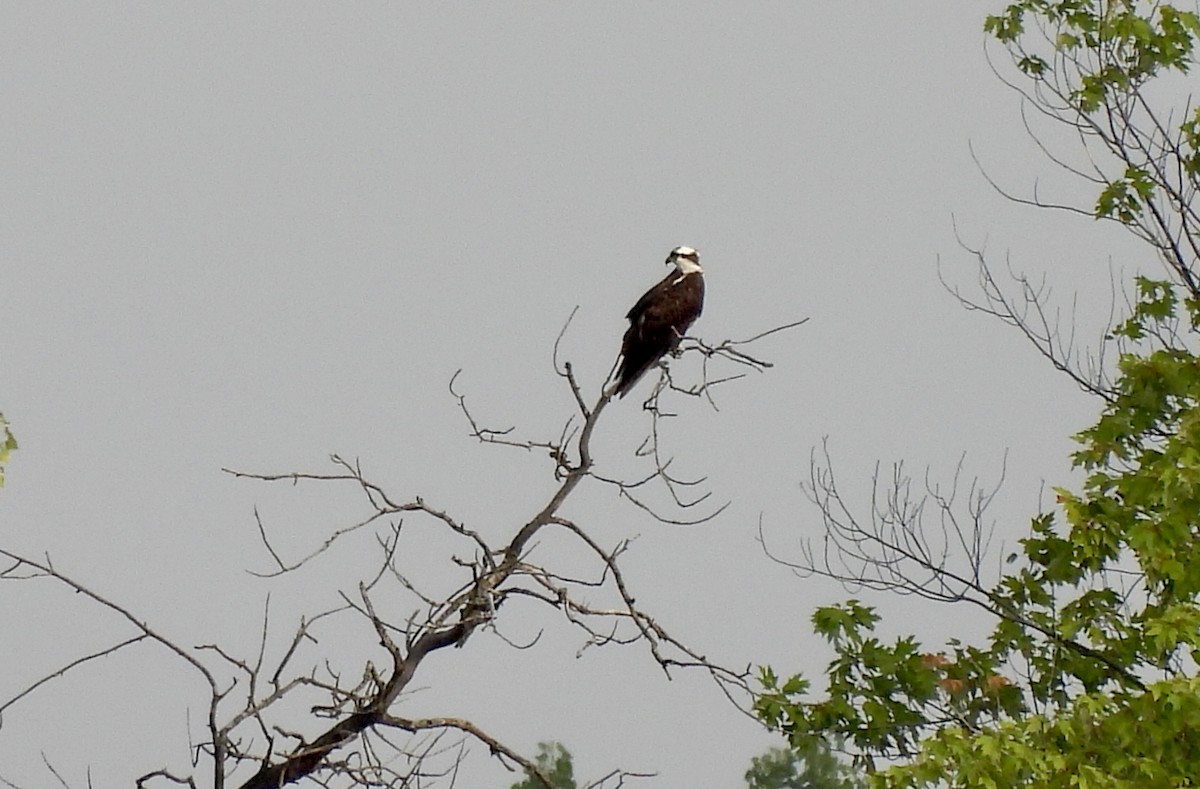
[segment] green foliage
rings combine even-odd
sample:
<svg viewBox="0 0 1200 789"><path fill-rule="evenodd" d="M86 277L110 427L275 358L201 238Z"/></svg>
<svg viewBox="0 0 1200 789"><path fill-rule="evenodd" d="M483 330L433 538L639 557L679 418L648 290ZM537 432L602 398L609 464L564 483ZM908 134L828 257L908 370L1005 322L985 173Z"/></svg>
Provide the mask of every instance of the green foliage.
<svg viewBox="0 0 1200 789"><path fill-rule="evenodd" d="M1181 147L1182 153L1181 162L1186 175L1194 179L1200 176L1200 108L1196 108L1190 118L1181 125L1182 142Z"/></svg>
<svg viewBox="0 0 1200 789"><path fill-rule="evenodd" d="M1114 218L1124 223L1130 223L1136 219L1154 192L1154 184L1148 171L1139 167L1128 167L1122 177L1109 183L1101 193L1096 204L1095 213L1098 218Z"/></svg>
<svg viewBox="0 0 1200 789"><path fill-rule="evenodd" d="M822 740L814 740L801 749L771 748L761 756L752 758L752 765L744 775L747 789L857 789L862 786L861 780L855 772L838 760Z"/></svg>
<svg viewBox="0 0 1200 789"><path fill-rule="evenodd" d="M859 789L863 785L858 774L834 755L824 741L815 738L799 749L772 748L761 756L752 758L751 767L744 773L748 789ZM569 751L559 742L541 742L534 763L552 782L550 789L578 789L573 774L573 760ZM530 773L525 780L512 785L509 789L548 789L541 781Z"/></svg>
<svg viewBox="0 0 1200 789"><path fill-rule="evenodd" d="M756 713L769 727L786 733L795 749L810 749L815 738L830 736L853 745L858 752L891 756L915 753L927 729L950 712L965 724L1021 713L1024 703L1020 692L996 670L1000 660L996 655L957 644L953 645L952 656L923 652L913 637L902 637L886 644L872 635L878 616L853 599L844 604L820 609L813 615L814 629L826 637L838 655L828 667L829 699L813 703L800 703L808 689L808 681L796 675L781 683L770 668L761 669L759 679L763 689L756 700ZM845 626L823 629L822 624L835 619Z"/></svg>
<svg viewBox="0 0 1200 789"><path fill-rule="evenodd" d="M1176 297L1170 282L1155 280L1145 277L1137 277L1136 282L1138 301L1130 316L1111 333L1115 337L1122 337L1135 341L1145 340L1148 331L1159 325L1164 324L1176 317Z"/></svg>
<svg viewBox="0 0 1200 789"><path fill-rule="evenodd" d="M1033 520L1015 566L987 592L986 601L997 622L985 645L974 647L951 641L946 650L929 651L910 636L884 642L874 635L879 615L854 599L813 613L814 630L826 638L836 654L827 671L828 698L811 701L808 680L798 676L783 679L763 668L756 712L767 725L786 734L795 749L807 748L814 738L833 737L852 745L868 767L880 756L894 763L870 777L879 787L970 786L1122 787L1189 786L1200 771L1200 567L1193 557L1200 538L1200 357L1182 348L1163 347L1121 357L1113 396L1094 425L1078 434L1074 465L1088 473L1080 491L1057 490L1061 515L1044 514ZM1179 302L1170 284L1146 279L1138 281L1139 303L1113 334L1132 339L1163 335L1181 313L1200 323L1196 304Z"/></svg>
<svg viewBox="0 0 1200 789"><path fill-rule="evenodd" d="M1178 176L1154 171L1166 151L1185 177L1200 175L1200 157L1197 153L1200 125L1200 114L1195 113L1179 127L1177 136L1164 137L1157 118L1135 99L1143 85L1158 75L1188 72L1193 64L1200 33L1200 15L1166 4L1119 0L1098 3L1093 0L1022 0L1008 6L1003 13L987 17L984 29L1011 51L1017 68L1049 95L1059 96L1079 118L1072 121L1085 135L1107 137L1105 147L1118 154L1123 166L1109 174L1094 207L1095 216L1130 224L1138 220L1157 190L1164 190L1175 204L1181 201ZM1145 127L1130 135L1139 118Z"/></svg>
<svg viewBox="0 0 1200 789"><path fill-rule="evenodd" d="M3 487L5 478L4 473L11 452L18 448L17 442L9 427L9 424L0 412L0 487Z"/></svg>
<svg viewBox="0 0 1200 789"><path fill-rule="evenodd" d="M576 789L577 785L573 775L573 762L570 752L559 742L540 742L538 746L538 753L535 759L535 763L539 770L551 780L553 786L547 787L539 778L528 772L525 780L512 785L509 789Z"/></svg>
<svg viewBox="0 0 1200 789"><path fill-rule="evenodd" d="M1032 20L1035 28L1053 31L1052 42L1059 52L1073 58L1093 53L1104 53L1096 68L1085 73L1073 95L1077 107L1085 113L1096 112L1107 101L1165 70L1187 73L1191 65L1196 40L1200 35L1200 19L1195 12L1181 10L1169 4L1156 4L1152 7L1130 0L1097 3L1092 0L1022 0L1008 6L1004 13L987 17L984 30L1006 45L1020 45ZM1042 76L1051 69L1043 57L1022 52L1017 61L1018 67L1028 76Z"/></svg>
<svg viewBox="0 0 1200 789"><path fill-rule="evenodd" d="M886 640L877 637L878 613L854 599L813 614L813 627L833 648L825 697L813 699L809 679L762 668L756 713L768 726L785 734L798 754L819 738L842 742L857 753L874 787L1172 787L1197 785L1200 765L1200 565L1194 558L1200 539L1200 356L1195 349L1200 317L1200 286L1194 277L1197 222L1192 200L1199 187L1200 111L1154 116L1147 129L1135 130L1127 108L1143 105L1145 82L1160 74L1188 72L1200 37L1200 20L1194 12L1131 0L1020 0L986 21L986 31L1011 50L1017 69L1066 103L1064 114L1075 128L1100 139L1122 165L1102 184L1093 213L1129 226L1167 262L1169 279L1137 278L1131 313L1110 332L1124 350L1096 424L1078 434L1073 464L1087 476L1078 490L1058 489L1056 511L1039 514L994 586L978 586L975 611L988 611L995 625L983 644L926 648L908 635ZM1130 139L1154 140L1154 154L1125 146ZM1161 125L1168 116L1181 123L1174 131Z"/></svg>

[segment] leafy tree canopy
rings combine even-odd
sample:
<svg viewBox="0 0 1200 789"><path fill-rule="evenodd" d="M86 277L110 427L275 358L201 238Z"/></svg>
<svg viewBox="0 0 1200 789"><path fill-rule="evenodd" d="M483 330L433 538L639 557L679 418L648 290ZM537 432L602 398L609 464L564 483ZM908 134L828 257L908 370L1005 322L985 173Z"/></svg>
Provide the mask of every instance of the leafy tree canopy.
<svg viewBox="0 0 1200 789"><path fill-rule="evenodd" d="M1022 91L1043 113L1076 129L1092 167L1084 172L1100 188L1093 216L1119 222L1148 243L1167 272L1165 278L1139 277L1132 283L1130 315L1113 327L1109 340L1122 350L1112 376L1083 382L1104 401L1097 423L1078 434L1073 464L1087 475L1079 491L1058 488L1055 511L1039 514L997 583L955 575L937 562L923 565L961 601L993 616L994 628L981 646L951 641L942 649L926 649L911 636L885 641L874 634L880 615L856 599L815 611L813 626L834 647L826 698L812 701L809 680L762 669L758 715L800 749L816 738L841 737L872 772L869 783L879 787L1194 787L1200 766L1200 568L1194 550L1200 536L1200 359L1195 336L1200 323L1200 287L1194 274L1200 250L1200 221L1192 201L1200 184L1200 111L1188 104L1165 112L1154 107L1149 81L1190 70L1200 32L1197 14L1168 4L1113 0L1021 0L985 22L986 30L1007 49L1032 88Z"/></svg>

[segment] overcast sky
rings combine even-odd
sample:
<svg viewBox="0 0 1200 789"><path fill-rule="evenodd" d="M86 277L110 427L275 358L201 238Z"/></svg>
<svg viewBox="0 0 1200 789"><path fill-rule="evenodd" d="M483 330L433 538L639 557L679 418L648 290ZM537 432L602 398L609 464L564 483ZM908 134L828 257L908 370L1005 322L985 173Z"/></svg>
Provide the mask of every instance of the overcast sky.
<svg viewBox="0 0 1200 789"><path fill-rule="evenodd" d="M1096 406L1047 366L1015 331L964 310L939 285L937 268L969 290L975 274L953 231L1020 269L1044 273L1064 297L1083 286L1086 328L1105 317L1108 266L1137 267L1114 231L1079 218L1042 216L1009 204L989 187L970 154L1013 190L1062 189L1022 127L1018 99L988 68L981 25L1000 4L937 0L915 3L336 4L4 3L0 36L0 406L21 441L0 496L0 546L41 555L186 644L222 643L252 653L268 589L284 642L297 615L336 603L374 557L365 538L299 579L270 586L244 572L269 566L253 524L256 505L288 554L299 556L363 512L352 491L249 484L219 470L326 471L331 451L356 459L399 500L418 496L493 534L505 534L539 508L552 485L544 458L474 444L446 388L452 374L486 422L553 439L573 407L551 368L551 347L565 318L580 307L562 347L593 397L614 360L628 306L662 274L666 251L682 243L700 248L709 297L695 334L715 343L807 317L808 324L756 346L774 369L719 389L719 414L697 401L680 402L668 436L684 471L708 475L715 499L733 502L717 521L692 529L665 527L604 491L585 492L569 513L609 544L637 535L626 569L639 600L668 628L717 661L819 673L830 656L808 626L811 610L848 594L769 563L755 539L759 521L782 550L821 534L820 517L800 493L812 449L827 440L846 491L864 506L876 460L947 478L965 451L967 473L995 482L1007 452L1007 482L995 509L998 534L1011 545L1038 509L1042 484L1068 482L1069 435L1086 425ZM575 752L579 776L593 779L616 767L660 773L659 786L738 787L751 757L774 742L698 675L666 680L642 647L586 651L561 621L539 612L513 622L517 639L547 630L536 648L516 652L488 632L428 662L399 713L468 716L519 750L555 738ZM159 766L183 769L206 689L156 648L142 647L78 670L6 711L0 733L0 776L22 787L48 784L41 753L74 785L121 786ZM130 633L115 618L48 584L5 584L0 592L0 701L61 664ZM648 421L634 396L610 407L598 438L601 469L627 472ZM877 600L891 615L886 632L916 628L931 641L984 630L976 615ZM505 787L514 780L476 747L465 785ZM362 629L329 648L359 666L375 640Z"/></svg>

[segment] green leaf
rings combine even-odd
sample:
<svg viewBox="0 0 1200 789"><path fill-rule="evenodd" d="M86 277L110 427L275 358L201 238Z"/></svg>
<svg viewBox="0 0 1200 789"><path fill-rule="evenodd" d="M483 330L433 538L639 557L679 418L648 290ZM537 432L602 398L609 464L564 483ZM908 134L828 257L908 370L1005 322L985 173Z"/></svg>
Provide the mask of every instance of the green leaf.
<svg viewBox="0 0 1200 789"><path fill-rule="evenodd" d="M18 444L16 439L9 427L9 424L2 413L0 413L0 487L3 487L5 479L5 467L12 452L18 449Z"/></svg>

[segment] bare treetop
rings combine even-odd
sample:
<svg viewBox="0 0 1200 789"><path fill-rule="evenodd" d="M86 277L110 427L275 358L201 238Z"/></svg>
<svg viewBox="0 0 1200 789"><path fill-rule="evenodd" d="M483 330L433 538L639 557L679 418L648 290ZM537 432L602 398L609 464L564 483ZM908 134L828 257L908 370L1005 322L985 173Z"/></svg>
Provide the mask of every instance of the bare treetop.
<svg viewBox="0 0 1200 789"><path fill-rule="evenodd" d="M424 786L437 781L453 786L466 741L475 740L505 765L528 773L551 785L534 762L469 720L451 716L411 718L398 715L398 703L425 662L446 648L467 646L473 634L485 628L513 649L530 648L503 633L500 613L517 600L546 608L582 636L582 649L639 644L668 677L678 668L706 672L730 701L745 710L747 670L721 666L673 635L659 619L641 607L620 561L632 545L629 536L600 536L582 522L563 516L564 503L585 482L608 488L663 525L699 525L720 515L725 505L713 505L704 480L676 477L662 442L668 396L716 405L714 390L746 373L710 377L710 366L717 360L760 372L772 366L743 349L759 339L804 323L799 321L759 333L750 339L710 345L696 338L679 337L676 353L701 357L700 380L684 384L667 366L642 406L650 424L638 454L650 460L651 472L634 480L597 475L591 442L614 391L605 388L589 406L570 362L559 360L555 342L554 371L571 393L576 409L551 438L521 437L511 429L489 427L472 412L456 373L448 386L473 437L484 443L549 456L555 488L525 521L513 524L499 542L458 520L450 510L412 494L395 494L368 477L359 461L332 455L333 471L270 473L225 470L236 478L293 484L351 485L360 492L363 512L327 532L322 541L298 557L289 556L273 537L273 527L255 511L252 519L270 565L251 571L267 580L304 573L333 546L362 538L373 552L372 569L351 589L341 589L339 605L304 616L281 650L269 649L284 633L272 619L267 598L257 653L247 656L213 643L189 647L164 637L128 608L81 585L49 563L0 550L13 563L0 577L14 582L51 578L129 620L135 632L99 653L85 655L37 681L0 706L0 714L34 694L41 685L82 664L144 641L156 642L202 676L208 689L202 736L194 745L191 771L164 768L144 774L138 786L162 784L199 785L197 775L210 774L213 788L275 789L307 777L325 786ZM324 659L320 632L331 620L351 617L367 623L376 643L362 645L361 671L349 676ZM441 529L457 547L441 558L437 577L453 586L449 593L416 579L414 517ZM568 536L594 561L590 574L567 573L531 553L535 538L547 528ZM669 509L660 512L645 502L638 491L657 484L669 491ZM616 769L589 786L619 786L639 773ZM315 721L324 727L316 737L299 733ZM297 720L297 701L309 712Z"/></svg>

